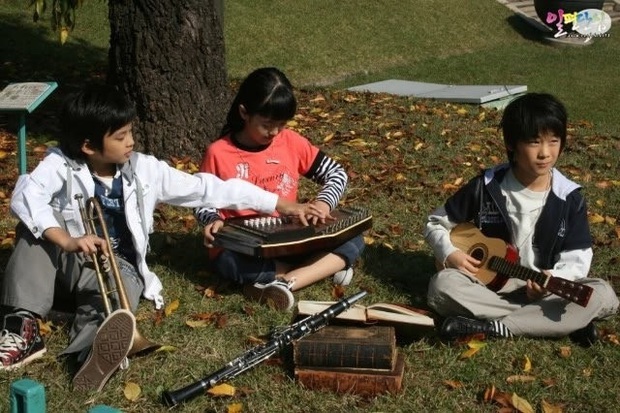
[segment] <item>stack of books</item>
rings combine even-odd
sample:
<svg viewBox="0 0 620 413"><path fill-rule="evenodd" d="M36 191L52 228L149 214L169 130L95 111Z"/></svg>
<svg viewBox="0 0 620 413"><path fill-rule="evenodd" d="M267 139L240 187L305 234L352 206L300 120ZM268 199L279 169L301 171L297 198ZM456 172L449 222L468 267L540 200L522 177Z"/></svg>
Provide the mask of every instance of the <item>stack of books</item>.
<svg viewBox="0 0 620 413"><path fill-rule="evenodd" d="M294 376L297 382L310 389L334 391L338 393L350 393L365 396L373 396L383 393L397 393L401 391L405 364L403 355L397 351L395 329L391 326L374 325L368 326L330 325L293 343Z"/></svg>

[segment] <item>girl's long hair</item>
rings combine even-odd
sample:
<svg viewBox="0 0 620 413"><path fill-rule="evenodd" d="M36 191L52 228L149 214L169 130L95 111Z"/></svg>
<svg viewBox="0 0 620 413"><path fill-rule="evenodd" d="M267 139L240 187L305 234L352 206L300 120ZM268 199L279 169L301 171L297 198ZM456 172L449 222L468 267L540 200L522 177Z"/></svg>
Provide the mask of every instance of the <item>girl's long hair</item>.
<svg viewBox="0 0 620 413"><path fill-rule="evenodd" d="M279 69L271 67L257 69L247 76L241 85L232 103L226 118L226 122L219 137L238 134L244 127L244 122L240 114L240 105L243 105L248 115L259 115L277 121L290 120L296 112L296 101L291 83Z"/></svg>

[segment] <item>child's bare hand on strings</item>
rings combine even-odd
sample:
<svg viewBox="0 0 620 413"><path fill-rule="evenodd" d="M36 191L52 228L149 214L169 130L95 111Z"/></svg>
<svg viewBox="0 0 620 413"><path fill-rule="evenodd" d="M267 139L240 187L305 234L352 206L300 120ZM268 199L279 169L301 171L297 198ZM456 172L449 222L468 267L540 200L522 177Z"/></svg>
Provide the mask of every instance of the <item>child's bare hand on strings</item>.
<svg viewBox="0 0 620 413"><path fill-rule="evenodd" d="M334 220L335 218L330 214L331 210L330 206L326 202L317 200L311 202L311 204L315 206L323 215L324 213L324 218L321 218L315 215L310 215L306 216L309 223L315 225L319 222L324 223L327 219Z"/></svg>
<svg viewBox="0 0 620 413"><path fill-rule="evenodd" d="M301 204L287 200L283 198L279 198L275 209L283 216L296 216L303 225L309 225L308 219L307 217L315 218L323 222L326 218L326 213L320 209L313 203L309 203Z"/></svg>
<svg viewBox="0 0 620 413"><path fill-rule="evenodd" d="M215 234L219 231L220 228L224 226L224 220L218 219L206 225L203 230L204 239L203 244L208 248L213 248L213 242L215 238Z"/></svg>
<svg viewBox="0 0 620 413"><path fill-rule="evenodd" d="M542 299L548 293L547 290L535 282L531 280L527 280L526 291L527 298L531 301L536 301Z"/></svg>
<svg viewBox="0 0 620 413"><path fill-rule="evenodd" d="M460 250L457 250L449 255L446 259L446 267L454 268L460 271L470 275L475 275L478 271L481 262L473 257Z"/></svg>

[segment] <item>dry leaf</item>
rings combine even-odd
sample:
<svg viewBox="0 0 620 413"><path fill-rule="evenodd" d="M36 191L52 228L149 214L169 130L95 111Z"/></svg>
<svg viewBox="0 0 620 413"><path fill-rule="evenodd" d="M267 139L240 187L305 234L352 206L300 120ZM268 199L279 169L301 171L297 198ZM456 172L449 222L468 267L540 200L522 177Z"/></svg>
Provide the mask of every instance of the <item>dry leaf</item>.
<svg viewBox="0 0 620 413"><path fill-rule="evenodd" d="M178 309L179 305L180 304L178 299L176 299L166 306L164 312L166 317L170 316L172 313Z"/></svg>
<svg viewBox="0 0 620 413"><path fill-rule="evenodd" d="M40 319L37 319L40 334L45 337L51 334L53 325L52 321L48 321L44 322Z"/></svg>
<svg viewBox="0 0 620 413"><path fill-rule="evenodd" d="M177 347L169 345L163 345L161 346L154 351L156 352L173 352L177 350Z"/></svg>
<svg viewBox="0 0 620 413"><path fill-rule="evenodd" d="M227 406L227 413L239 413L243 411L243 407L242 403L234 403Z"/></svg>
<svg viewBox="0 0 620 413"><path fill-rule="evenodd" d="M332 140L335 135L334 133L332 133L328 134L324 139L323 137L323 143L326 143Z"/></svg>
<svg viewBox="0 0 620 413"><path fill-rule="evenodd" d="M133 382L127 382L123 390L124 395L126 399L132 401L136 401L139 397L141 394L141 389L139 385Z"/></svg>
<svg viewBox="0 0 620 413"><path fill-rule="evenodd" d="M217 385L207 390L207 393L213 396L229 396L231 397L235 395L235 387L232 386L226 383L222 383L224 384Z"/></svg>
<svg viewBox="0 0 620 413"><path fill-rule="evenodd" d="M562 413L563 411L562 406L560 405L554 405L548 402L544 399L542 399L541 404L541 408L543 413Z"/></svg>
<svg viewBox="0 0 620 413"><path fill-rule="evenodd" d="M522 382L531 382L536 380L537 379L533 376L527 375L513 375L509 377L505 380L509 383Z"/></svg>
<svg viewBox="0 0 620 413"><path fill-rule="evenodd" d="M473 347L475 348L470 348L462 353L461 354L459 357L459 359L466 359L471 357L481 349L478 347Z"/></svg>
<svg viewBox="0 0 620 413"><path fill-rule="evenodd" d="M474 348L479 349L484 347L488 344L487 343L478 339L474 338L475 339L471 339L467 344L468 347L473 349Z"/></svg>
<svg viewBox="0 0 620 413"><path fill-rule="evenodd" d="M453 380L444 380L444 384L450 389L454 389L461 388L463 387L463 383L459 381Z"/></svg>
<svg viewBox="0 0 620 413"><path fill-rule="evenodd" d="M530 371L532 367L531 362L528 356L526 356L528 355L524 356L523 370L524 372L528 372Z"/></svg>
<svg viewBox="0 0 620 413"><path fill-rule="evenodd" d="M571 356L571 347L569 346L563 346L558 349L560 357L565 358L567 358Z"/></svg>
<svg viewBox="0 0 620 413"><path fill-rule="evenodd" d="M534 411L532 407L528 401L520 397L515 393L513 393L511 399L512 404L514 408L518 411L522 413L534 413Z"/></svg>
<svg viewBox="0 0 620 413"><path fill-rule="evenodd" d="M213 322L210 320L186 320L185 324L190 327L193 328L203 328L208 326Z"/></svg>
<svg viewBox="0 0 620 413"><path fill-rule="evenodd" d="M601 215L596 213L592 214L588 217L589 224L596 224L600 223L605 222L605 218Z"/></svg>

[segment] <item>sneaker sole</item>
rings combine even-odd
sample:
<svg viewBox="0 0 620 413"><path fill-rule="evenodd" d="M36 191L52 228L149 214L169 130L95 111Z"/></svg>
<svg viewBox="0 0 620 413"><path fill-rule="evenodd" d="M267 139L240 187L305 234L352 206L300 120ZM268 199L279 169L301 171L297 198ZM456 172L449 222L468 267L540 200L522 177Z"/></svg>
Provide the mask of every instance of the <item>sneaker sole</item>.
<svg viewBox="0 0 620 413"><path fill-rule="evenodd" d="M243 293L245 297L260 304L266 304L275 309L283 311L292 308L292 301L287 293L277 288L271 288L268 286L262 289L250 284L244 286Z"/></svg>
<svg viewBox="0 0 620 413"><path fill-rule="evenodd" d="M42 357L47 351L48 350L44 347L38 351L29 355L29 356L23 359L17 363L15 363L9 366L0 366L0 371L11 371L19 368L26 365L33 361Z"/></svg>
<svg viewBox="0 0 620 413"><path fill-rule="evenodd" d="M127 356L133 344L133 338L135 327L135 318L128 310L118 310L108 316L97 332L88 358L73 379L73 385L74 389L79 391L92 390L100 391L114 372L115 372L123 361Z"/></svg>

